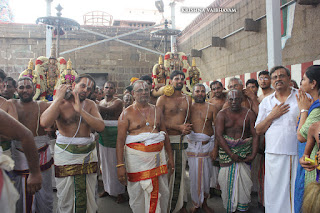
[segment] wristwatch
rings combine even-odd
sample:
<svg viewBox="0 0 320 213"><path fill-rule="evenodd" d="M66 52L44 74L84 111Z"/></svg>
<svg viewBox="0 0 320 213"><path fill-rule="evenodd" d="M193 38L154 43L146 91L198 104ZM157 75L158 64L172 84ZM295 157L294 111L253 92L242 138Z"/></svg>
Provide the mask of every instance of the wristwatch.
<svg viewBox="0 0 320 213"><path fill-rule="evenodd" d="M305 109L302 109L300 112L300 113L307 112L309 111Z"/></svg>

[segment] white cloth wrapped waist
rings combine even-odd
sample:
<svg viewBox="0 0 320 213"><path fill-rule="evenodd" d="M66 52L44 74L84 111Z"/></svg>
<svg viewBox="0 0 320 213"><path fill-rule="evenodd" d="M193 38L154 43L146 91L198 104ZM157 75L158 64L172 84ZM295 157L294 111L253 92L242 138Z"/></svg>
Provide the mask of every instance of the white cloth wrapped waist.
<svg viewBox="0 0 320 213"><path fill-rule="evenodd" d="M196 133L192 131L190 134L186 135L187 138L189 143L194 143L207 141L210 142L214 142L214 135L211 136L211 137L205 134L201 133Z"/></svg>
<svg viewBox="0 0 320 213"><path fill-rule="evenodd" d="M153 144L158 143L165 140L165 134L167 134L163 131L156 133L145 132L147 133L141 133L137 135L128 135L126 139L126 144L134 143L139 142L143 142L145 145L146 146Z"/></svg>
<svg viewBox="0 0 320 213"><path fill-rule="evenodd" d="M118 120L104 120L105 127L106 126L111 126L115 127L118 126Z"/></svg>
<svg viewBox="0 0 320 213"><path fill-rule="evenodd" d="M67 137L60 134L58 130L56 133L57 137L56 142L58 144L63 144L80 145L86 145L90 144L95 141L95 136L91 132L90 137Z"/></svg>

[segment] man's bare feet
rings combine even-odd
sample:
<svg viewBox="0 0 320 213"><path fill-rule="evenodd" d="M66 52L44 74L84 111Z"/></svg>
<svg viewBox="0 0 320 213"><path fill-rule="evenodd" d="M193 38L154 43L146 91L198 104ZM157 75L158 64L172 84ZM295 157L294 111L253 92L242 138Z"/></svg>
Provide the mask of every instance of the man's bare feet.
<svg viewBox="0 0 320 213"><path fill-rule="evenodd" d="M100 198L105 197L110 195L105 191L103 191L103 192L99 194L99 196Z"/></svg>
<svg viewBox="0 0 320 213"><path fill-rule="evenodd" d="M126 200L123 194L119 194L117 197L116 202L119 204L125 202Z"/></svg>

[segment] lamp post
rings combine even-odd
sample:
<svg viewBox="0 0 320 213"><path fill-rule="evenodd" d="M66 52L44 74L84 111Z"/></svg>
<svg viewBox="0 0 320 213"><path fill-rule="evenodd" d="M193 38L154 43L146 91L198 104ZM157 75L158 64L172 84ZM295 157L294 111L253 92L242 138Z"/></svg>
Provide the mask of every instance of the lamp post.
<svg viewBox="0 0 320 213"><path fill-rule="evenodd" d="M61 5L59 4L56 8L57 12L57 16L51 16L41 17L36 20L36 24L41 23L54 27L57 34L56 43L56 58L60 57L59 56L60 42L60 33L64 27L64 30L69 30L80 29L80 24L74 20L67 18L61 17L62 14L61 11L63 9Z"/></svg>
<svg viewBox="0 0 320 213"><path fill-rule="evenodd" d="M52 31L50 26L48 25L47 24L46 31L46 57L50 58L50 52L52 44ZM51 4L53 0L45 0L47 3L47 10L46 14L47 16L51 16Z"/></svg>

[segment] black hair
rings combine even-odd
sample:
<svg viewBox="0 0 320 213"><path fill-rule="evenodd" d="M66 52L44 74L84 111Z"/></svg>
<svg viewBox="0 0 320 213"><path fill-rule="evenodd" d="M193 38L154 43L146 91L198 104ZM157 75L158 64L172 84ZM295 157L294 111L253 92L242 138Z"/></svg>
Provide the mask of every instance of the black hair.
<svg viewBox="0 0 320 213"><path fill-rule="evenodd" d="M316 82L316 86L319 90L320 86L320 65L311 65L313 66L309 66L306 70L305 74L309 79L311 84L314 79Z"/></svg>
<svg viewBox="0 0 320 213"><path fill-rule="evenodd" d="M211 89L213 85L218 84L222 87L223 87L222 83L219 81L212 81L214 82L210 83L210 89Z"/></svg>
<svg viewBox="0 0 320 213"><path fill-rule="evenodd" d="M148 81L152 83L152 78L148 75L144 75L140 77L139 80L141 80Z"/></svg>
<svg viewBox="0 0 320 213"><path fill-rule="evenodd" d="M5 79L7 75L6 74L1 68L0 71L0 77L3 81Z"/></svg>
<svg viewBox="0 0 320 213"><path fill-rule="evenodd" d="M17 86L17 84L15 80L11 77L7 77L2 81L5 82L11 81L13 86L14 86L15 89Z"/></svg>
<svg viewBox="0 0 320 213"><path fill-rule="evenodd" d="M91 82L92 80L94 84L92 90L93 92L95 90L96 84L94 79L91 75L87 74L81 74L76 77L74 82L77 84L81 81L82 78L87 78L91 80Z"/></svg>
<svg viewBox="0 0 320 213"><path fill-rule="evenodd" d="M266 75L270 76L270 73L268 71L264 70L260 72L259 71L258 77L260 77L260 75Z"/></svg>
<svg viewBox="0 0 320 213"><path fill-rule="evenodd" d="M250 84L255 84L256 87L259 88L259 85L257 80L253 79L248 79L246 83L246 88L248 85L248 84L252 83Z"/></svg>
<svg viewBox="0 0 320 213"><path fill-rule="evenodd" d="M181 71L177 70L174 70L170 75L170 79L172 80L175 76L179 75L183 75L184 79L185 78L185 74Z"/></svg>
<svg viewBox="0 0 320 213"><path fill-rule="evenodd" d="M129 91L131 94L132 89L133 91L133 87L134 86L130 85L125 88L125 89Z"/></svg>
<svg viewBox="0 0 320 213"><path fill-rule="evenodd" d="M114 88L116 87L115 83L111 81L107 81L104 85L108 84L112 84Z"/></svg>

